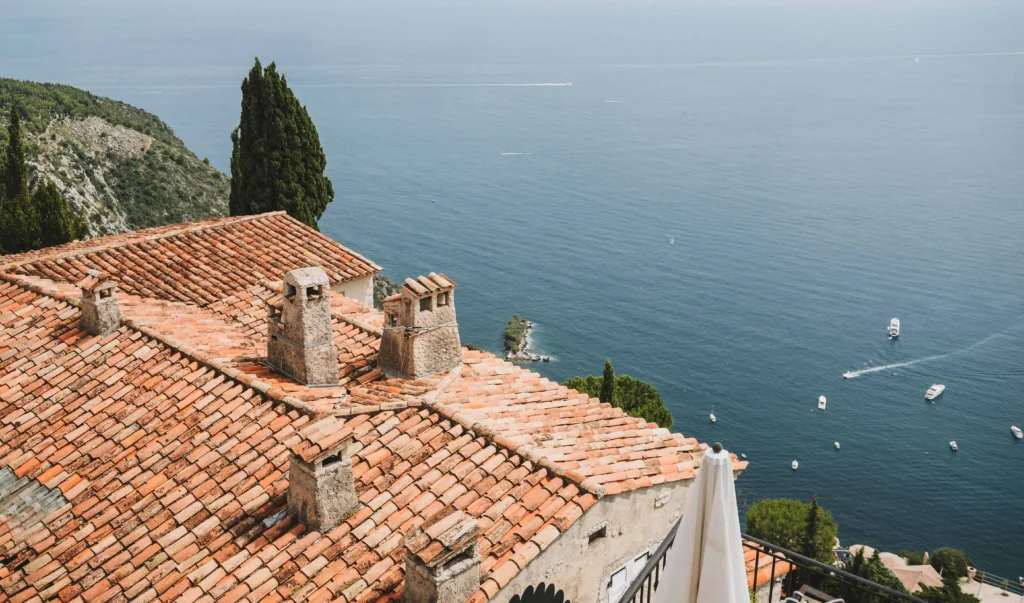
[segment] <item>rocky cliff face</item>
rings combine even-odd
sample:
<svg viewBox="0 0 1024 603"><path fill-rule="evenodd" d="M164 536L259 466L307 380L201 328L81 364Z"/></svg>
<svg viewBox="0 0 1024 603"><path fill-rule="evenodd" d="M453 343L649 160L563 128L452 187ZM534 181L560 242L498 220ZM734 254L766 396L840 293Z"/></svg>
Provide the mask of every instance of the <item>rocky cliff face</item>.
<svg viewBox="0 0 1024 603"><path fill-rule="evenodd" d="M9 105L13 102L25 120L26 152L32 189L44 177L53 182L63 193L74 210L86 219L90 236L116 233L169 223L226 215L230 179L190 152L163 122L144 111L70 87L0 79L0 127L5 127ZM0 139L0 149L7 142Z"/></svg>

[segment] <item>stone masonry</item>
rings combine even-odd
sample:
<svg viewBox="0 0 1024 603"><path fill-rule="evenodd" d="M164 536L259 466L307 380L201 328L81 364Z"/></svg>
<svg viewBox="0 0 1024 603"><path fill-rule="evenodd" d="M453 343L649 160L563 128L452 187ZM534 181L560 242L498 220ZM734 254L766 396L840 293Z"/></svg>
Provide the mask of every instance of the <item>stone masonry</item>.
<svg viewBox="0 0 1024 603"><path fill-rule="evenodd" d="M333 344L333 330L331 317L330 286L327 275L321 268L313 267L293 270L284 275L282 295L268 301L268 331L267 360L271 366L307 385L333 385L338 383L338 369L337 352Z"/></svg>

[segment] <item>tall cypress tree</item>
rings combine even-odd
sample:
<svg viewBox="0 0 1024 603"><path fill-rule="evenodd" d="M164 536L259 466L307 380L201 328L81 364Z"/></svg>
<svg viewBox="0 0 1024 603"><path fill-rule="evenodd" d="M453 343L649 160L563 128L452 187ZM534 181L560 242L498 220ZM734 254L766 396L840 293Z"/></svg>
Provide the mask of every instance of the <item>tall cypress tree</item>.
<svg viewBox="0 0 1024 603"><path fill-rule="evenodd" d="M818 534L818 517L819 509L817 495L813 496L808 510L805 537L804 538L802 554L807 557L816 558Z"/></svg>
<svg viewBox="0 0 1024 603"><path fill-rule="evenodd" d="M17 253L39 248L39 222L28 194L27 171L21 138L19 113L12 103L8 127L8 145L4 155L3 184L3 202L0 208L0 245L5 253Z"/></svg>
<svg viewBox="0 0 1024 603"><path fill-rule="evenodd" d="M24 196L28 198L27 170L21 138L20 123L20 115L13 103L10 108L8 127L8 144L5 154L4 179L4 194L6 199L11 200Z"/></svg>
<svg viewBox="0 0 1024 603"><path fill-rule="evenodd" d="M64 197L54 184L45 178L37 186L32 195L32 204L38 218L40 245L44 247L59 245L75 240L84 236L85 232L84 224L70 209Z"/></svg>
<svg viewBox="0 0 1024 603"><path fill-rule="evenodd" d="M615 376L613 367L610 359L606 359L603 376L601 388L599 396L599 401L611 404L613 401L615 389Z"/></svg>
<svg viewBox="0 0 1024 603"><path fill-rule="evenodd" d="M326 159L317 131L308 113L288 86L286 78L278 73L274 62L264 69L257 58L247 78L243 82L240 124L232 133L230 214L243 215L282 210L315 229L320 217L334 196L332 184L324 174Z"/></svg>

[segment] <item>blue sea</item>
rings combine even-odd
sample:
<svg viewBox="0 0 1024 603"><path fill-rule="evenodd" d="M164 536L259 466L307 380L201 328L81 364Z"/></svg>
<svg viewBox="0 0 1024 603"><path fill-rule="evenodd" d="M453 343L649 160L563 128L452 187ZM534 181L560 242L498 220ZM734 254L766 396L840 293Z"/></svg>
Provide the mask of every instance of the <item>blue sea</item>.
<svg viewBox="0 0 1024 603"><path fill-rule="evenodd" d="M239 85L255 57L276 61L317 124L337 195L321 222L322 231L380 263L392 279L441 270L457 281L462 340L499 352L504 324L514 312L536 322L535 348L556 360L531 367L554 380L597 372L609 357L617 370L657 385L676 419L672 429L747 455L751 464L736 483L744 506L764 497L818 498L837 520L843 544L863 542L884 550L963 547L981 569L1013 578L1024 573L1024 442L1012 439L1010 424L1024 426L1024 35L1022 2L914 0L723 2L520 0L355 3L183 2L145 8L120 0L96 6L46 0L6 7L0 27L0 75L77 85L149 110L166 120L193 151L228 172L231 130L239 118ZM893 315L902 320L903 336L888 341L885 328ZM932 383L945 383L946 393L930 404L923 394ZM844 381L843 372L896 365ZM828 396L827 411L816 410L818 395Z"/></svg>

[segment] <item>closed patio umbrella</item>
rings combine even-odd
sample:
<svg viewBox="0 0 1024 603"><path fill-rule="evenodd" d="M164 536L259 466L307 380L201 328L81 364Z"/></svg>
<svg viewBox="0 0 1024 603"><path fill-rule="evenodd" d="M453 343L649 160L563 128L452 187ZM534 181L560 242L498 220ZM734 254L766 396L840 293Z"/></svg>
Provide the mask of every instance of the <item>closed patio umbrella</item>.
<svg viewBox="0 0 1024 603"><path fill-rule="evenodd" d="M689 491L688 498L672 547L667 554L663 572L652 603L749 603L749 597L731 459L728 452L716 442L712 449L706 450L695 480Z"/></svg>

